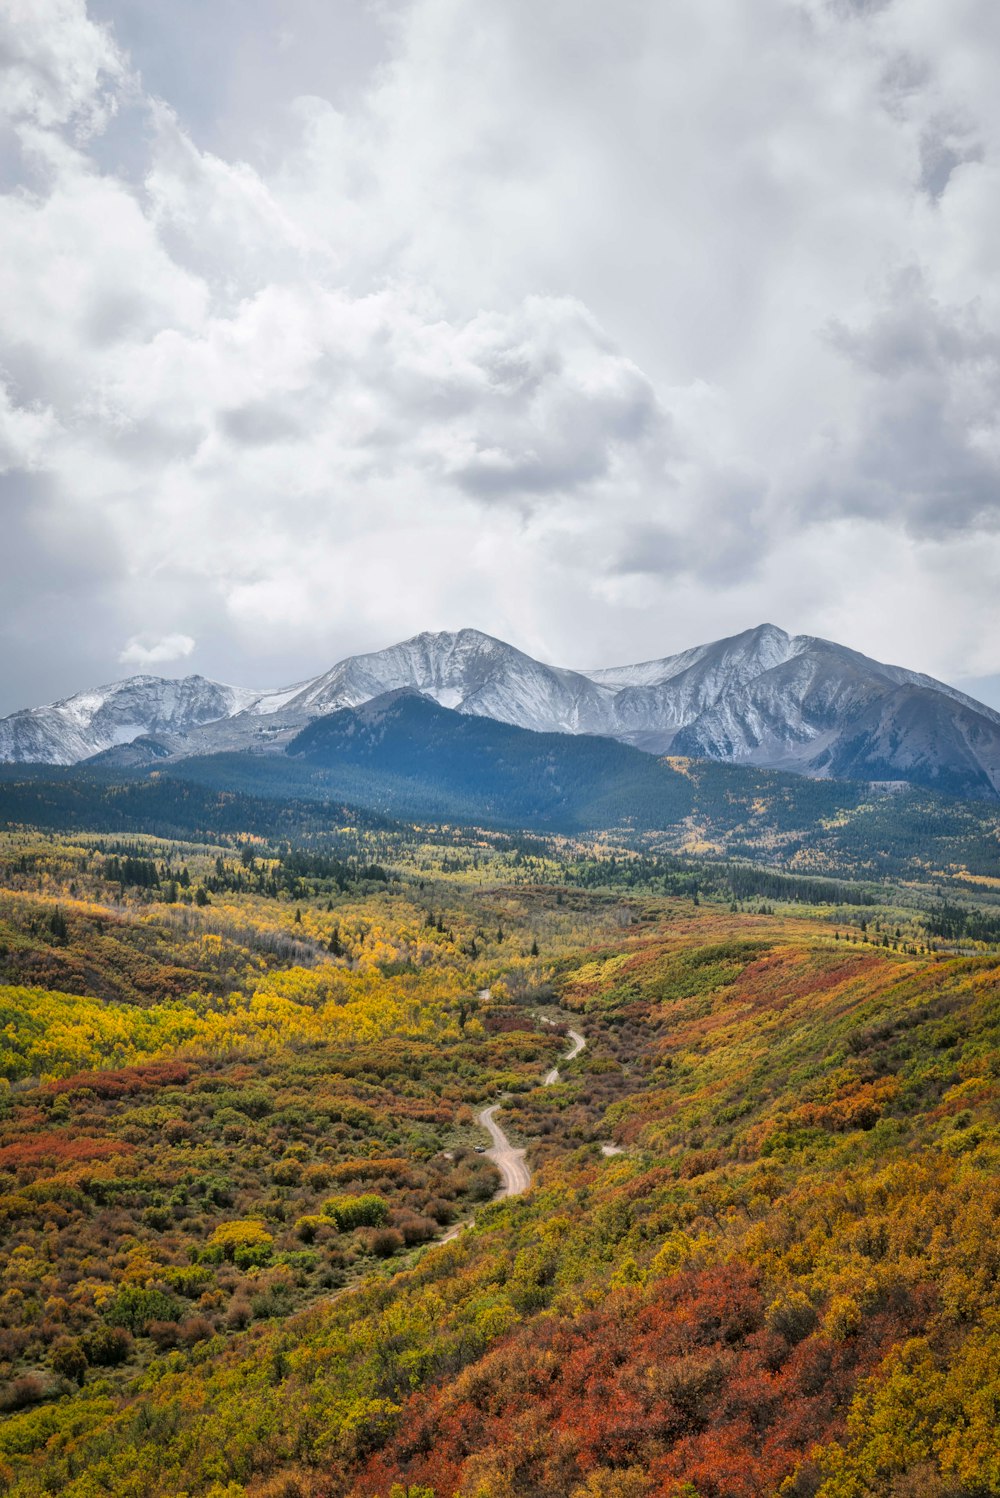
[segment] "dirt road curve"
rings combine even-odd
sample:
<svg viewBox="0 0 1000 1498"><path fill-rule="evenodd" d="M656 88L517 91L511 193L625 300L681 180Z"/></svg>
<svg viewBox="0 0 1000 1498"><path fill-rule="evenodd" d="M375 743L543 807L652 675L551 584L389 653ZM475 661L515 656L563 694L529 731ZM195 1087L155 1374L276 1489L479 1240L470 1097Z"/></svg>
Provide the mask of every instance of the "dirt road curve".
<svg viewBox="0 0 1000 1498"><path fill-rule="evenodd" d="M496 1195L497 1200L521 1194L531 1187L531 1173L526 1163L524 1149L515 1149L494 1117L501 1104L494 1104L477 1114L477 1120L489 1133L493 1142L492 1146L486 1153L500 1171L503 1183ZM586 1045L585 1037L571 1028L567 1033L571 1043L563 1058L566 1062L579 1054ZM557 1067L550 1070L544 1078L544 1085L554 1085L558 1080L560 1071Z"/></svg>
<svg viewBox="0 0 1000 1498"><path fill-rule="evenodd" d="M502 1184L494 1199L498 1200L522 1194L531 1187L531 1173L525 1161L525 1150L514 1148L494 1117L501 1104L496 1102L477 1114L477 1122L488 1131L493 1142L486 1154L497 1166L501 1174ZM468 1218L452 1225L447 1231L425 1246L430 1249L452 1242L474 1225L474 1218ZM562 1058L566 1061L578 1055L586 1046L585 1036L570 1028L567 1033L571 1045ZM364 1288L368 1279L357 1284L351 1285L317 1301L316 1305L329 1305ZM554 1085L559 1078L558 1068L553 1068L545 1076L543 1085ZM605 1153L621 1153L616 1146L605 1145ZM479 996L489 999L489 990L483 990Z"/></svg>
<svg viewBox="0 0 1000 1498"><path fill-rule="evenodd" d="M571 1027L567 1032L571 1045L562 1058L564 1062L571 1060L585 1048L586 1042L585 1037ZM559 1079L559 1067L554 1067L546 1075L544 1079L544 1085L548 1086L555 1085Z"/></svg>
<svg viewBox="0 0 1000 1498"><path fill-rule="evenodd" d="M487 1156L498 1168L502 1177L502 1185L496 1196L496 1200L517 1195L529 1190L531 1183L531 1174L525 1159L525 1149L515 1149L493 1118L500 1104L493 1104L478 1115L478 1121L489 1132L494 1145L487 1152Z"/></svg>

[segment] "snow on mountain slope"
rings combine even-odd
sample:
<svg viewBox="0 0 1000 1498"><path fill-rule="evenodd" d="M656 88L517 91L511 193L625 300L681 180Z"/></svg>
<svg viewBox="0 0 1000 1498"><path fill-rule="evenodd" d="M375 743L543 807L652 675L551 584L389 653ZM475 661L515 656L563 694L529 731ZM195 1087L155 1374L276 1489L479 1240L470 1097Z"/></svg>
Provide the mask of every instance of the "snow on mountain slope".
<svg viewBox="0 0 1000 1498"><path fill-rule="evenodd" d="M726 694L760 678L797 654L801 643L773 625L765 624L736 636L706 645L658 662L649 662L637 668L619 668L605 676L621 684L615 698L615 733L654 751L664 752L672 746L674 735L716 705Z"/></svg>
<svg viewBox="0 0 1000 1498"><path fill-rule="evenodd" d="M726 693L673 737L672 752L790 770L810 775L838 775L850 778L910 780L965 794L1000 793L1000 714L931 678L877 662L824 640L804 638L798 654Z"/></svg>
<svg viewBox="0 0 1000 1498"><path fill-rule="evenodd" d="M544 665L501 641L475 630L465 629L455 633L421 634L392 648L344 660L288 701L287 707L317 714L357 705L383 693L410 687L435 700L439 705L541 731L572 732L610 732L613 724L613 692L592 682L582 674Z"/></svg>
<svg viewBox="0 0 1000 1498"><path fill-rule="evenodd" d="M162 732L182 735L198 726L246 710L261 694L216 683L199 676L171 679L140 675L64 699L51 705L16 712L0 721L0 760L10 762L39 762L51 764L71 764L118 745L128 744L141 735Z"/></svg>
<svg viewBox="0 0 1000 1498"><path fill-rule="evenodd" d="M635 665L589 670L585 673L591 680L616 690L661 686L682 676L700 677L717 674L721 667L730 675L748 679L780 663L796 652L798 642L773 624L763 624L733 637L691 648L676 655Z"/></svg>
<svg viewBox="0 0 1000 1498"><path fill-rule="evenodd" d="M0 759L68 764L101 753L122 764L236 750L279 753L309 720L399 691L417 691L443 707L537 731L610 735L655 753L688 754L822 775L907 779L973 794L1000 794L1000 713L921 673L882 663L831 642L765 625L655 661L585 672L552 667L476 629L422 634L386 649L347 658L314 679L272 692L245 691L190 677L177 682L141 676L0 721ZM130 756L115 749L142 739Z"/></svg>

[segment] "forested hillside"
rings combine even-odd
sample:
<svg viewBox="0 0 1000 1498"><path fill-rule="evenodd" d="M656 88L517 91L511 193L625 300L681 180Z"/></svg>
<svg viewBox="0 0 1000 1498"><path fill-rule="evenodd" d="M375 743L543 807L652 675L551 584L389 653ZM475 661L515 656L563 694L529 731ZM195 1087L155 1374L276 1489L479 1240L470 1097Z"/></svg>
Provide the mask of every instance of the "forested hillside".
<svg viewBox="0 0 1000 1498"><path fill-rule="evenodd" d="M354 824L342 819L309 847L236 832L209 843L114 833L8 832L0 846L0 1059L5 1089L0 1137L0 1479L14 1497L133 1498L455 1498L734 1498L986 1494L997 1489L1000 1447L992 1412L1000 1330L995 1183L1000 1154L1000 959L992 926L970 932L971 905L909 903L905 890L637 855L623 846ZM533 1184L527 1195L491 1202L500 1181L476 1112L500 1094L502 1127L526 1149ZM573 1025L586 1048L543 1088Z"/></svg>
<svg viewBox="0 0 1000 1498"><path fill-rule="evenodd" d="M564 841L609 833L613 841L647 855L747 861L805 877L828 876L989 889L1000 859L1000 812L995 803L953 799L913 787L827 780L693 759L659 759L606 738L538 733L444 709L418 696L404 693L315 721L292 741L287 754L215 754L145 771L110 768L0 767L0 826L89 829L207 840L244 834L295 842L321 839L333 822L389 833L405 841L413 821L527 837L555 834Z"/></svg>

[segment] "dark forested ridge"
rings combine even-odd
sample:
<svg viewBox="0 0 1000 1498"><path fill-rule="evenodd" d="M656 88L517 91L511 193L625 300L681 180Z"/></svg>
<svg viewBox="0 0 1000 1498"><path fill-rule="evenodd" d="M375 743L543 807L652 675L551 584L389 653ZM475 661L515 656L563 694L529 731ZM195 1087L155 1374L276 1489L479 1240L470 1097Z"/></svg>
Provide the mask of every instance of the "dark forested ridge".
<svg viewBox="0 0 1000 1498"><path fill-rule="evenodd" d="M703 760L658 759L616 741L596 737L543 734L443 709L419 696L404 693L317 720L294 738L286 754L215 754L145 771L87 767L65 770L16 766L0 770L0 823L209 837L247 832L270 838L319 836L334 823L399 829L407 821L572 835L609 829L641 849L762 864L800 876L963 882L973 894L1000 873L1000 811L995 804L948 798L919 788L824 780Z"/></svg>
<svg viewBox="0 0 1000 1498"><path fill-rule="evenodd" d="M413 811L523 826L550 827L568 831L633 822L636 826L662 828L677 824L692 810L690 782L663 762L609 738L540 733L444 709L416 694L400 693L313 721L288 746L288 757L340 783L339 776L367 801L380 798Z"/></svg>

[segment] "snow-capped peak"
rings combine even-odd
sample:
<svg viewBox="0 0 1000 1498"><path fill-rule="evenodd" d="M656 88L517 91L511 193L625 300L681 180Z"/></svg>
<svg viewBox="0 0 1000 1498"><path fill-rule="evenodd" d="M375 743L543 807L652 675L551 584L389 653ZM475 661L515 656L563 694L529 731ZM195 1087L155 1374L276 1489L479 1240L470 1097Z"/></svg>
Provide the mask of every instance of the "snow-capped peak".
<svg viewBox="0 0 1000 1498"><path fill-rule="evenodd" d="M400 691L417 691L447 708L539 731L609 735L657 752L684 753L798 769L807 773L834 773L849 745L852 766L865 761L868 737L881 775L900 757L935 763L935 741L959 746L947 752L973 766L971 784L1000 785L1000 714L921 673L880 663L834 643L763 624L739 634L638 664L582 672L549 665L478 629L426 632L381 650L348 657L317 677L277 690L258 691L227 686L195 676L175 680L141 675L0 720L0 759L69 764L148 735L160 736L159 753L174 755L248 747L277 749L308 720ZM957 727L944 734L941 713ZM933 717L936 728L917 731ZM892 727L906 719L905 735Z"/></svg>
<svg viewBox="0 0 1000 1498"><path fill-rule="evenodd" d="M0 720L0 760L71 764L148 733L165 732L182 735L199 726L244 711L256 698L253 692L216 683L197 675L177 679L138 675L73 695L51 705L20 711Z"/></svg>

